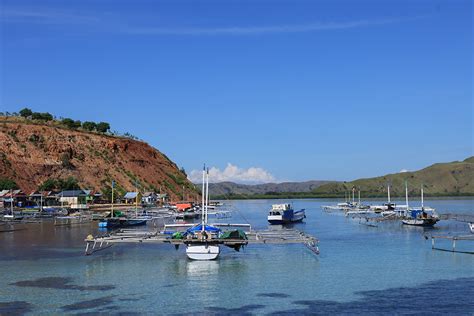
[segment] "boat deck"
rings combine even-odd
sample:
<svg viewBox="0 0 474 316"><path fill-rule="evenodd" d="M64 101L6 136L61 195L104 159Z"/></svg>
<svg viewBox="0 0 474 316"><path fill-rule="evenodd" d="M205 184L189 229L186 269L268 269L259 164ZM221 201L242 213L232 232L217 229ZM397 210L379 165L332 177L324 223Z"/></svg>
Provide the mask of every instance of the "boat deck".
<svg viewBox="0 0 474 316"><path fill-rule="evenodd" d="M177 245L202 244L208 244L234 246L253 244L303 244L316 254L320 253L317 245L319 241L315 237L300 231L292 229L276 230L267 230L246 232L247 239L228 239L214 238L203 240L194 238L190 239L172 239L170 234L166 234L156 231L143 231L122 229L110 234L101 236L94 237L90 235L86 238L86 245L85 254L90 255L96 252L110 247L114 244L131 243L148 243Z"/></svg>

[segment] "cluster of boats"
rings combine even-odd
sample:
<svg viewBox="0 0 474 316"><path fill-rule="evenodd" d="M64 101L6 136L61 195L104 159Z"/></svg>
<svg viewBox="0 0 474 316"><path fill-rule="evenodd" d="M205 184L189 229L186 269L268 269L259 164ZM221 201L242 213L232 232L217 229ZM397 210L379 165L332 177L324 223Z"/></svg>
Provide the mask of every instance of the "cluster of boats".
<svg viewBox="0 0 474 316"><path fill-rule="evenodd" d="M352 201L348 201L334 205L321 206L326 212L336 211L340 211L344 212L346 216L361 216L368 217L370 216L381 217L389 219L400 219L404 225L419 226L430 227L435 225L440 219L435 209L424 205L423 191L423 187L421 187L421 206L417 207L410 207L408 201L408 187L406 183L405 190L406 201L405 205L398 205L392 202L390 196L390 186L388 186L388 202L380 205L372 205L362 204L360 200L360 190L359 193L358 201L355 201L355 189L352 190Z"/></svg>

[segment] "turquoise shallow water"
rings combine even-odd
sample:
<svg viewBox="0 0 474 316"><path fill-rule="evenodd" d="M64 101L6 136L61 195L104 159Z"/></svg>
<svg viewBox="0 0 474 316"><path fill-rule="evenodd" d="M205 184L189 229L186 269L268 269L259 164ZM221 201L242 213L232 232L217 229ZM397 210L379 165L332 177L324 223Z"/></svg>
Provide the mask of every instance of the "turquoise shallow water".
<svg viewBox="0 0 474 316"><path fill-rule="evenodd" d="M401 313L421 312L474 314L474 255L431 251L431 242L422 236L432 234L468 234L468 226L463 223L449 221L441 222L435 230L403 226L399 223L384 223L372 228L341 215L322 212L321 205L336 203L330 200L292 200L295 208L305 208L307 216L305 223L297 224L295 228L309 232L319 238L321 254L317 257L302 245L252 245L239 252L224 248L219 260L210 262L195 262L187 259L184 250L165 245L120 245L87 257L83 255L85 235L96 231L95 225L70 228L54 228L50 223L30 224L28 230L0 234L0 262L2 266L0 282L0 313L23 312L35 314L67 313L76 314L133 314L180 314L195 313L218 314L266 314L270 313L293 314ZM228 222L250 222L254 229L267 229L266 214L272 203L282 203L287 201L227 201L228 208L238 210ZM455 213L474 214L473 199L443 199L425 202L442 213ZM474 250L474 241L457 247Z"/></svg>

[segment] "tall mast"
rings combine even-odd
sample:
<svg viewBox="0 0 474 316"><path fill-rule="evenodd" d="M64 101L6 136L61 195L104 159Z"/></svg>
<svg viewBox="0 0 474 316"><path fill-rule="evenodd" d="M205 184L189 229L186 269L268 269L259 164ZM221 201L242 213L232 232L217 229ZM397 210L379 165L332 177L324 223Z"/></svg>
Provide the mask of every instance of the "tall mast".
<svg viewBox="0 0 474 316"><path fill-rule="evenodd" d="M409 208L408 203L408 192L407 181L405 181L406 197L406 202L407 212Z"/></svg>
<svg viewBox="0 0 474 316"><path fill-rule="evenodd" d="M135 181L135 191L136 195L135 202L135 217L138 217L138 184L136 179Z"/></svg>
<svg viewBox="0 0 474 316"><path fill-rule="evenodd" d="M206 177L206 209L205 214L206 212L205 224L209 223L208 222L208 214L209 196L209 168L207 168Z"/></svg>
<svg viewBox="0 0 474 316"><path fill-rule="evenodd" d="M356 202L355 201L355 187L353 187L352 190L352 203Z"/></svg>
<svg viewBox="0 0 474 316"><path fill-rule="evenodd" d="M359 206L361 204L360 193L360 188L358 191L358 200Z"/></svg>
<svg viewBox="0 0 474 316"><path fill-rule="evenodd" d="M202 229L204 232L205 220L205 182L205 163L204 165L202 175L203 175L202 180L202 195L201 216L202 222L201 220Z"/></svg>
<svg viewBox="0 0 474 316"><path fill-rule="evenodd" d="M14 202L13 197L13 191L14 190L10 189L10 196L11 212L12 216L14 215L13 208L13 200Z"/></svg>
<svg viewBox="0 0 474 316"><path fill-rule="evenodd" d="M388 203L390 204L391 203L390 192L390 184L389 184L387 189L388 189L387 193L388 191Z"/></svg>
<svg viewBox="0 0 474 316"><path fill-rule="evenodd" d="M112 187L111 204L111 218L115 217L114 216L114 190L115 182L116 181L112 180Z"/></svg>
<svg viewBox="0 0 474 316"><path fill-rule="evenodd" d="M40 212L42 212L43 208L43 198L42 191L38 192L40 193Z"/></svg>
<svg viewBox="0 0 474 316"><path fill-rule="evenodd" d="M422 211L424 207L424 203L423 190L423 183L421 186L421 203Z"/></svg>

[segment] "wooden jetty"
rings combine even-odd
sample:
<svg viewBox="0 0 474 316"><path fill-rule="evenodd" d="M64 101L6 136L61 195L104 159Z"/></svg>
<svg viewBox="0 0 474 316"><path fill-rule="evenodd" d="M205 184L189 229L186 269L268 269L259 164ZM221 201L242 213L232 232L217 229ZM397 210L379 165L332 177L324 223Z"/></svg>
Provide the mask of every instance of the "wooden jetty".
<svg viewBox="0 0 474 316"><path fill-rule="evenodd" d="M94 237L90 235L85 239L86 245L85 254L90 255L94 253L108 248L115 244L132 243L142 243L167 244L176 246L183 245L187 246L194 244L224 245L233 248L239 248L251 244L303 244L315 254L319 254L318 241L316 238L304 232L292 229L272 230L252 231L250 225L245 233L248 239L229 239L215 238L203 240L191 238L173 239L171 234L165 232L153 231L142 231L130 229L122 229L110 234ZM233 224L225 224L220 227L233 227Z"/></svg>
<svg viewBox="0 0 474 316"><path fill-rule="evenodd" d="M459 253L474 254L474 250L472 251L468 251L456 249L456 242L459 241L474 241L474 235L470 235L448 236L431 236L432 245L432 249L442 251ZM445 240L450 240L452 243L451 249L441 248L436 246L435 240L438 240L436 239Z"/></svg>

